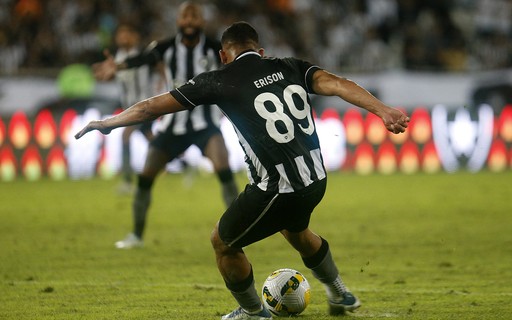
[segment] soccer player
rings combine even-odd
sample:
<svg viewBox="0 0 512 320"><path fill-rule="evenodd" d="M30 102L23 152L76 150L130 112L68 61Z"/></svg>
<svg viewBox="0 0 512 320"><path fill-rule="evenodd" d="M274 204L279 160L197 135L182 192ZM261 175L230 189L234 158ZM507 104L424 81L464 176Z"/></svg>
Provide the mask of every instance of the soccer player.
<svg viewBox="0 0 512 320"><path fill-rule="evenodd" d="M167 163L177 158L191 145L196 145L206 157L210 159L221 184L223 198L225 205L229 206L238 195L238 189L229 162L228 152L219 126L221 114L215 105L208 103L199 106L193 110L185 110L179 113L166 115L158 123L156 136L150 143L144 167L138 178L138 183L132 207L133 231L124 239L115 243L116 248L125 249L143 246L143 233L146 225L147 215L151 200L151 189L158 174L163 171ZM154 65L158 63L163 63L169 88L178 87L199 73L216 69L220 64L218 53L220 47L220 43L205 36L203 31L205 23L201 5L187 1L180 5L177 18L178 34L173 38L153 43L153 49L136 56L128 58L123 61L114 61L109 55L104 61L93 66L96 78L103 80L110 79L115 74L123 70L145 65Z"/></svg>
<svg viewBox="0 0 512 320"><path fill-rule="evenodd" d="M126 108L141 100L148 98L154 94L150 85L150 67L147 65L142 65L136 68L121 70L115 74L115 79L119 83L121 91L121 100L123 108ZM114 57L114 61L120 63L128 58L139 55L142 51L141 44L141 35L136 26L128 22L122 22L117 27L114 38L117 49ZM124 129L122 135L122 166L121 171L123 180L118 191L121 193L132 193L132 178L133 172L130 161L131 157L130 142L130 138L133 132L138 129L142 132L149 142L153 137L152 130L152 122L148 122L138 126L129 126Z"/></svg>
<svg viewBox="0 0 512 320"><path fill-rule="evenodd" d="M324 195L327 180L312 112L309 94L336 96L379 116L388 130L396 134L404 132L408 126L409 118L399 110L387 106L353 81L337 76L307 62L293 58L264 58L255 29L247 23L239 22L230 26L222 35L220 56L225 67L217 71L208 72L198 75L184 85L170 92L140 102L115 117L99 121L93 121L74 136L79 138L91 130L98 130L105 134L118 127L134 124L166 114L194 108L200 104L216 103L233 124L246 155L250 183L224 213L212 232L211 240L216 256L217 265L226 285L240 306L221 319L272 319L270 312L264 307L255 289L252 267L242 248L278 232L298 251L305 265L326 288L330 315L335 315L355 310L361 303L346 287L339 273L326 240L311 231L308 227L311 213Z"/></svg>

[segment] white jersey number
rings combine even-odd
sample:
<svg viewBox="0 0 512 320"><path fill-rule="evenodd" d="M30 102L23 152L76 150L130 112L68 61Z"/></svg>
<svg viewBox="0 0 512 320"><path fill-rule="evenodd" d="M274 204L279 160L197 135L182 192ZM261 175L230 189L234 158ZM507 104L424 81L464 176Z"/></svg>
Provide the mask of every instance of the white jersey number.
<svg viewBox="0 0 512 320"><path fill-rule="evenodd" d="M278 96L272 93L267 92L259 94L255 99L254 102L255 109L260 116L266 120L266 128L269 135L278 143L287 143L295 138L295 131L294 122L284 111L284 105ZM300 129L306 134L311 135L315 130L313 121L311 117L311 108L307 101L307 93L300 85L288 85L283 92L283 99L292 116L299 120L307 119L308 125L305 127L299 124ZM303 102L303 110L298 109L293 98L293 94L297 94ZM264 104L268 102L272 103L276 110L274 111L269 111ZM280 125L281 133L278 129L276 124L277 120L284 124L284 128Z"/></svg>

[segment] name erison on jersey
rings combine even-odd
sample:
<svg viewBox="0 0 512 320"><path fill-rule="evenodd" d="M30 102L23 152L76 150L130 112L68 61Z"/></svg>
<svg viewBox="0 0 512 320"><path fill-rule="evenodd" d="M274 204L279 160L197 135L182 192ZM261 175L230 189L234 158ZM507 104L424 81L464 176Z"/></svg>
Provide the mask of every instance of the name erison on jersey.
<svg viewBox="0 0 512 320"><path fill-rule="evenodd" d="M282 72L278 72L270 75L268 75L253 82L256 88L261 88L265 86L269 85L280 80L283 80L284 78Z"/></svg>

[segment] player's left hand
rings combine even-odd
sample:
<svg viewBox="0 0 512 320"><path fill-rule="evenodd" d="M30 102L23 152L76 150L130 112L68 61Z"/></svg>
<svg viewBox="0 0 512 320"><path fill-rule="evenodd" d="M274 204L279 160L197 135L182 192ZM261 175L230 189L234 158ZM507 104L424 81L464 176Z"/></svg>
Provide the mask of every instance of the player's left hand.
<svg viewBox="0 0 512 320"><path fill-rule="evenodd" d="M112 129L105 127L103 122L102 120L98 120L96 121L92 121L88 124L81 130L77 133L74 135L75 139L80 139L82 136L91 131L96 130L100 131L101 133L106 135L110 133Z"/></svg>

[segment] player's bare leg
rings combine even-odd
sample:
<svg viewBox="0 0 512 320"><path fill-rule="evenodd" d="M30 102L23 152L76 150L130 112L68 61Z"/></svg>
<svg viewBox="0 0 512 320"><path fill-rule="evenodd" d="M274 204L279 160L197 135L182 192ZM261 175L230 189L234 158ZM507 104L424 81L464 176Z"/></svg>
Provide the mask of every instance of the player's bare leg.
<svg viewBox="0 0 512 320"><path fill-rule="evenodd" d="M344 284L332 257L329 247L328 242L307 228L300 232L291 232L284 230L281 232L287 240L300 254L306 267L310 269L315 277L324 285L328 296L329 312L332 315L342 314L348 311L352 311L356 309L360 306L359 300L350 293Z"/></svg>
<svg viewBox="0 0 512 320"><path fill-rule="evenodd" d="M204 152L206 157L210 159L221 183L222 195L225 204L227 208L238 195L238 189L233 174L229 165L229 157L227 148L226 148L224 140L221 134L216 134L210 138Z"/></svg>
<svg viewBox="0 0 512 320"><path fill-rule="evenodd" d="M133 191L132 180L133 171L131 165L131 157L130 138L132 134L136 128L136 126L130 126L123 129L122 135L122 165L121 167L122 181L117 191L121 194L132 194Z"/></svg>
<svg viewBox="0 0 512 320"><path fill-rule="evenodd" d="M137 126L129 126L125 127L122 133L122 167L121 165L122 182L118 188L118 192L121 194L132 194L134 189L132 182L133 178L133 170L131 164L131 149L130 140L133 133L135 131L140 127ZM139 128L144 135L147 141L151 141L153 137L150 124L144 125Z"/></svg>
<svg viewBox="0 0 512 320"><path fill-rule="evenodd" d="M122 249L128 249L142 246L142 241L143 233L145 228L148 210L151 202L151 190L155 179L160 172L162 172L166 164L169 160L167 154L151 146L148 150L144 167L142 172L138 177L137 187L132 205L133 223L133 232L128 235L126 239L116 242L116 247Z"/></svg>
<svg viewBox="0 0 512 320"><path fill-rule="evenodd" d="M241 248L234 248L227 245L221 240L218 231L218 224L213 231L211 237L211 241L216 257L217 265L227 287L240 306L240 308L234 310L233 312L222 317L222 319L258 319L272 319L271 315L263 306L255 288L252 267L245 254Z"/></svg>

